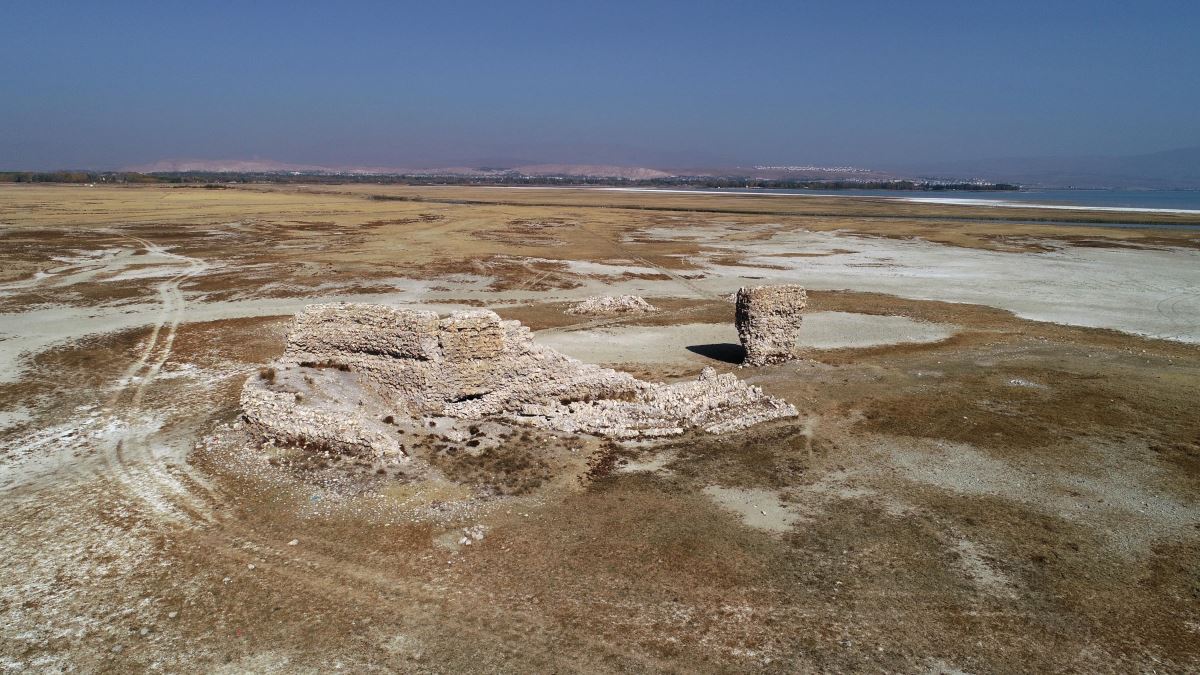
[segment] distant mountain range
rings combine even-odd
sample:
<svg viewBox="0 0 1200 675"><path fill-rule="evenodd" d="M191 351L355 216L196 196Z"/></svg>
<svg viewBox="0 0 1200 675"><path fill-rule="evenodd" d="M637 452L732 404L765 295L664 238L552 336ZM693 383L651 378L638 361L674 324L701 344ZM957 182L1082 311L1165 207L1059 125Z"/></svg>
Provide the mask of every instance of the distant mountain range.
<svg viewBox="0 0 1200 675"><path fill-rule="evenodd" d="M301 172L319 172L329 170L325 167L314 165L285 163L271 160L233 160L168 159L147 164L125 167L121 170L142 173L172 173L195 172L230 173L278 173L294 171Z"/></svg>
<svg viewBox="0 0 1200 675"><path fill-rule="evenodd" d="M530 162L512 166L492 161L475 166L435 167L376 167L299 164L257 159L245 160L166 160L124 169L144 173L302 173L325 174L458 176L486 178L490 176L573 177L636 180L651 180L682 176L711 176L803 181L820 180L857 181L915 180L965 181L974 180L1052 188L1194 189L1200 189L1200 146L1153 153L1123 156L1003 158L891 166L879 169L807 166L766 166L652 167L599 164L543 163Z"/></svg>
<svg viewBox="0 0 1200 675"><path fill-rule="evenodd" d="M420 168L344 166L332 166L289 163L256 159L252 160L164 160L150 164L129 167L123 170L144 173L286 173L290 172L322 174L393 175L399 174L422 175L486 176L513 173L531 176L561 176L607 178L619 178L631 180L646 180L669 177L676 174L652 168L585 164L535 164L516 166L450 167Z"/></svg>

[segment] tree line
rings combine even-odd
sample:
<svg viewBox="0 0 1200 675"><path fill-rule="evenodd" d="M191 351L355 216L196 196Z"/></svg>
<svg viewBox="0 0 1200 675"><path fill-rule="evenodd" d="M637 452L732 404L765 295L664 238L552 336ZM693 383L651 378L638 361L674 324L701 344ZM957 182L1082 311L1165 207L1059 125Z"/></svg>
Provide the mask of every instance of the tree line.
<svg viewBox="0 0 1200 675"><path fill-rule="evenodd" d="M0 172L0 183L63 183L76 184L99 183L155 183L166 182L160 177L134 172L104 172L70 171L37 172L19 171Z"/></svg>

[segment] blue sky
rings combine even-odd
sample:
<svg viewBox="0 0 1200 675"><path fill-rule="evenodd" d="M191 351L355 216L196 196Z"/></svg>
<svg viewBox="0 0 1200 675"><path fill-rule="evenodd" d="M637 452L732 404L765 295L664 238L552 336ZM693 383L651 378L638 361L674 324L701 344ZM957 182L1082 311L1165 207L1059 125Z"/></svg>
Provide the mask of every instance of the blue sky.
<svg viewBox="0 0 1200 675"><path fill-rule="evenodd" d="M349 165L409 166L519 160L689 166L717 163L847 163L865 166L1005 156L1132 154L1200 144L1200 2L1021 2L547 3L47 2L7 3L0 15L0 40L8 63L0 71L0 168L116 167L168 158L267 158L291 162Z"/></svg>

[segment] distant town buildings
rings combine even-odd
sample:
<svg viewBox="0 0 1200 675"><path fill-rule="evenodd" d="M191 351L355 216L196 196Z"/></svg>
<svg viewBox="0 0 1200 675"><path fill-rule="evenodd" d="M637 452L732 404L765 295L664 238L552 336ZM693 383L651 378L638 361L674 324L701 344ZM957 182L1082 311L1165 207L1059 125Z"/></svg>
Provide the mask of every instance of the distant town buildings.
<svg viewBox="0 0 1200 675"><path fill-rule="evenodd" d="M755 166L754 170L766 170L796 172L819 172L842 173L871 173L872 169L867 169L848 166L825 167L810 165L804 165L802 166Z"/></svg>

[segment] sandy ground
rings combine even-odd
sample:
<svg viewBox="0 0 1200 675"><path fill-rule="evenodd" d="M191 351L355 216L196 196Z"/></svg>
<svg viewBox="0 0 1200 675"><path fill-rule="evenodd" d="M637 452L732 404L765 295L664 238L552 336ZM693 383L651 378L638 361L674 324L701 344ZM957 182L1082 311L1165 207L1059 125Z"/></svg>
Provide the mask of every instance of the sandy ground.
<svg viewBox="0 0 1200 675"><path fill-rule="evenodd" d="M740 361L738 336L733 323L690 323L667 326L630 326L562 331L548 331L534 336L538 342L584 361L603 364L624 363L706 363L714 358ZM923 322L900 316L884 316L827 311L807 313L796 345L803 350L859 348L908 343L934 342L948 338L955 333L955 326Z"/></svg>
<svg viewBox="0 0 1200 675"><path fill-rule="evenodd" d="M381 187L99 188L0 187L0 542L0 668L16 671L331 672L727 671L832 672L1188 672L1200 669L1200 423L1194 413L1200 374L1200 238L1178 214L1143 214L1145 228L1103 228L1133 215L1056 213L1070 225L1039 223L1033 212L851 200ZM424 484L355 479L351 467L326 468L320 479L280 468L279 455L237 431L239 386L280 350L290 314L310 301L375 301L439 309L486 306L536 328L538 340L589 361L616 363L644 378L693 377L704 365L735 373L798 406L803 417L721 437L690 437L624 446L554 435L495 437L499 429L482 428L484 454L435 419L425 442L458 452L443 465L450 479ZM776 280L808 285L811 304L800 343L806 359L769 368L738 369L729 291ZM662 312L618 320L564 314L572 299L620 292L644 295ZM487 488L500 479L521 489L498 495Z"/></svg>

